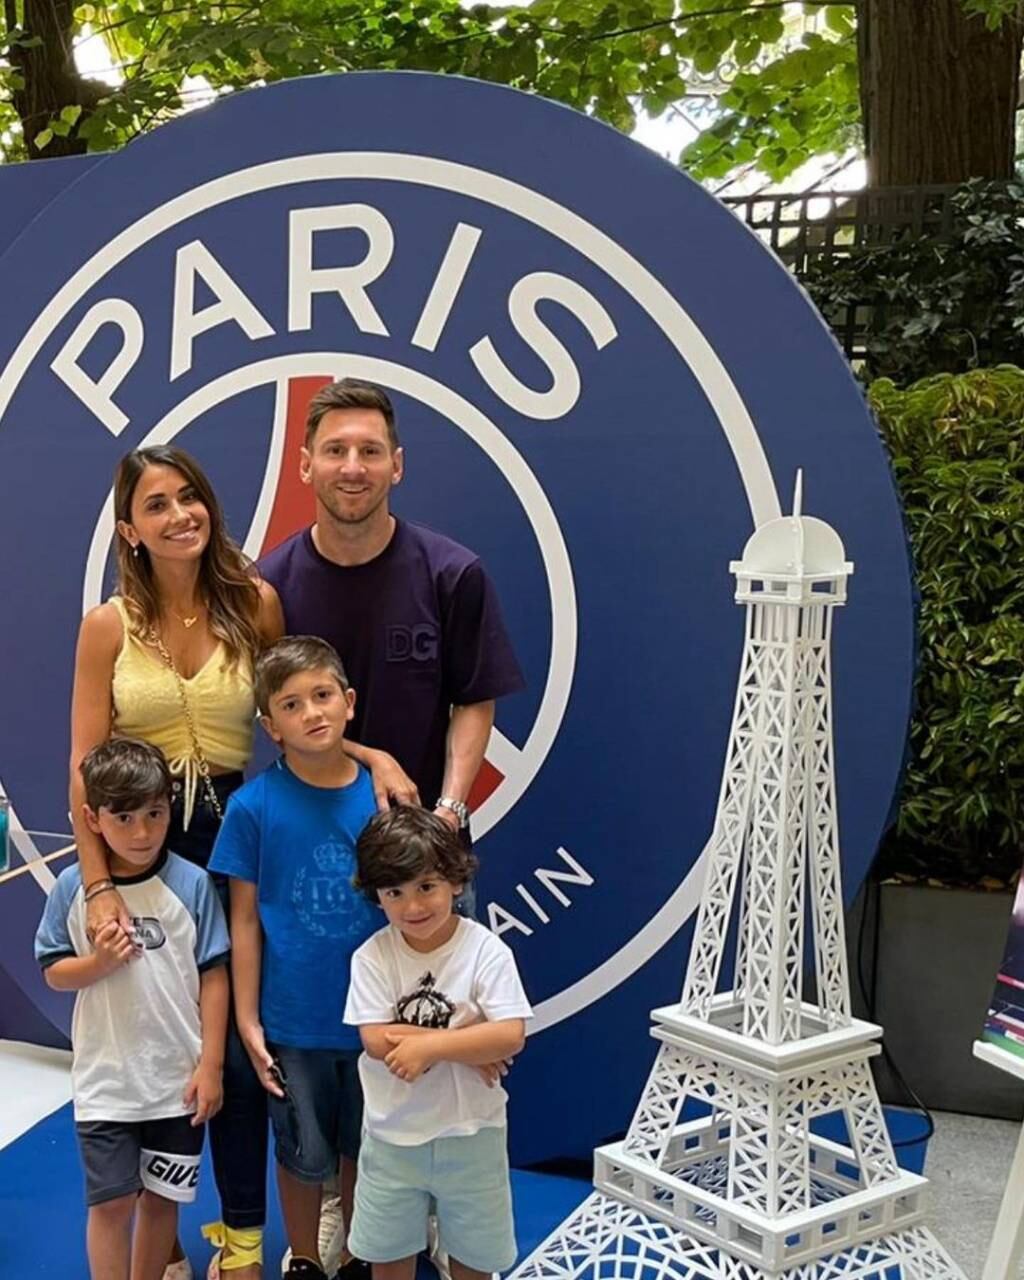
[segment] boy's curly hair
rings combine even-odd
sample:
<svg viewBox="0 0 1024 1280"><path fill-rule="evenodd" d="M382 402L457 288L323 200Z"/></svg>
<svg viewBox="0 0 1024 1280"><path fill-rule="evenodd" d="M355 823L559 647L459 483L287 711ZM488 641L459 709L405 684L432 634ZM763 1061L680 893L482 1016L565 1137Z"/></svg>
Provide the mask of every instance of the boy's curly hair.
<svg viewBox="0 0 1024 1280"><path fill-rule="evenodd" d="M397 886L431 873L453 885L464 885L470 880L478 864L472 852L464 847L450 825L431 811L417 806L400 806L378 814L368 823L357 841L357 872L352 884L374 903L378 902L378 890Z"/></svg>

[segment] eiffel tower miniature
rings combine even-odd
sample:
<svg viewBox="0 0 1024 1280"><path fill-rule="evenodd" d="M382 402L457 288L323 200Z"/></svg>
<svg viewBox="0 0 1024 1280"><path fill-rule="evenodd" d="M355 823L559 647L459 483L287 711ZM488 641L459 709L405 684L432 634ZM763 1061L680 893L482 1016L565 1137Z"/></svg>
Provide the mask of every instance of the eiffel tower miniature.
<svg viewBox="0 0 1024 1280"><path fill-rule="evenodd" d="M761 525L731 568L737 579L736 600L746 606L746 634L734 714L713 834L705 854L706 876L682 1001L653 1011L653 1037L662 1043L625 1140L595 1150L594 1193L511 1275L513 1280L965 1280L923 1222L925 1179L898 1168L867 1060L879 1052L880 1027L851 1017L842 904L834 777L829 646L833 611L846 600L846 580L852 570L837 532L821 520L800 515L801 481L798 473L793 514ZM816 972L814 999L804 999L802 976L808 886ZM734 987L716 991L733 914L738 916ZM816 1134L810 1122L836 1111L845 1117L848 1139L842 1144Z"/></svg>

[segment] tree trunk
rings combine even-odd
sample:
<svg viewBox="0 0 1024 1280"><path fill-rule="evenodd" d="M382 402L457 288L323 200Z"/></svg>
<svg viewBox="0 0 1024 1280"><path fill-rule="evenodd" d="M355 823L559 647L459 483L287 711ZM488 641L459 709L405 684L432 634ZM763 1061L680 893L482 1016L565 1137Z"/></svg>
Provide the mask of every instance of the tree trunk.
<svg viewBox="0 0 1024 1280"><path fill-rule="evenodd" d="M966 16L962 0L858 0L858 34L862 108L869 186L958 183L973 177L994 179L1012 177L1022 32L1020 17L1005 20L998 31L987 31L983 18Z"/></svg>
<svg viewBox="0 0 1024 1280"><path fill-rule="evenodd" d="M99 100L109 92L104 85L79 75L72 54L74 0L24 0L23 25L24 35L42 42L28 47L16 42L8 55L11 63L21 74L25 86L12 92L12 103L21 120L29 159L50 158L85 153L88 144L72 129L67 137L55 136L42 152L35 146L34 139L65 106L82 106L79 123L85 119ZM4 0L5 17L9 32L18 26L15 0Z"/></svg>

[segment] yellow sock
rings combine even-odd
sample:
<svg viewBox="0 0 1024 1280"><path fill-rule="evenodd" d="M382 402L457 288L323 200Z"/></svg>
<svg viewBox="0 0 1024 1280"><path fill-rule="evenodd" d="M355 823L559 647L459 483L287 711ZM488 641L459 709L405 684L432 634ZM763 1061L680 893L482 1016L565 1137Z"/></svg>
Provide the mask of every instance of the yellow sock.
<svg viewBox="0 0 1024 1280"><path fill-rule="evenodd" d="M263 1227L247 1228L233 1228L221 1222L204 1225L201 1229L203 1236L220 1251L219 1268L222 1273L252 1265L262 1265L263 1259L262 1241Z"/></svg>

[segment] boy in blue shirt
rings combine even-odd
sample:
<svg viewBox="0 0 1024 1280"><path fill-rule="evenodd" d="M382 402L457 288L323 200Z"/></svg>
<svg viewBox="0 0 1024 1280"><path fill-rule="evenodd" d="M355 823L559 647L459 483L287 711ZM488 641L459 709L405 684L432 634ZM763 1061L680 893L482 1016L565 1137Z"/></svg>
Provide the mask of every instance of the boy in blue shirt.
<svg viewBox="0 0 1024 1280"><path fill-rule="evenodd" d="M356 839L377 808L370 775L344 752L344 735L356 700L335 649L318 638L292 635L262 653L255 670L256 698L263 726L284 754L271 766L232 795L209 867L230 878L233 989L238 1030L270 1099L281 1206L291 1252L287 1280L325 1280L317 1243L322 1184L341 1170L342 1205L350 1222L362 1118L362 1100L357 1065L362 1043L357 1030L342 1023L351 955L378 927L372 906L352 888Z"/></svg>
<svg viewBox="0 0 1024 1280"><path fill-rule="evenodd" d="M219 1110L228 1005L228 934L218 896L206 872L166 850L172 780L161 751L142 741L117 737L93 748L82 761L86 822L106 843L111 878L83 886L78 865L63 870L49 897L36 935L35 952L50 988L77 992L72 1024L74 1116L85 1176L88 1206L87 1249L93 1280L151 1280L162 1277L176 1236L178 1203L195 1200L205 1121ZM113 920L90 942L86 933L86 901L116 887L132 917L130 936Z"/></svg>

